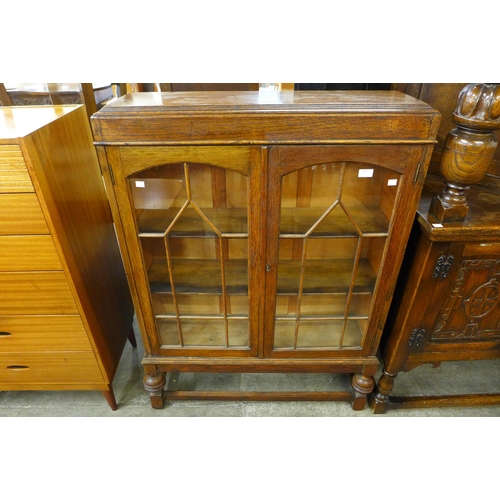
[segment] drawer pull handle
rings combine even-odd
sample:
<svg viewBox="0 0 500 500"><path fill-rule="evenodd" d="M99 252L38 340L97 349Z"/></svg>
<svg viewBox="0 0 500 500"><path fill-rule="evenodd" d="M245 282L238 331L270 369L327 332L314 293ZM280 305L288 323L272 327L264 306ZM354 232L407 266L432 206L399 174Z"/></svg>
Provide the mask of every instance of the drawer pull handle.
<svg viewBox="0 0 500 500"><path fill-rule="evenodd" d="M21 365L12 365L7 367L8 370L12 370L16 371L27 370L29 369L29 366Z"/></svg>
<svg viewBox="0 0 500 500"><path fill-rule="evenodd" d="M0 331L0 337L7 337L13 335L9 332Z"/></svg>

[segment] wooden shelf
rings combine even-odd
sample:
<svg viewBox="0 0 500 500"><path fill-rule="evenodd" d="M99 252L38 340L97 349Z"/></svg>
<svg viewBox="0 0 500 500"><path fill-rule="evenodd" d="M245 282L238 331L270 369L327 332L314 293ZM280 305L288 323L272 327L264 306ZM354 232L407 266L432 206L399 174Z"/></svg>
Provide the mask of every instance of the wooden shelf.
<svg viewBox="0 0 500 500"><path fill-rule="evenodd" d="M322 216L326 212L326 208L282 208L280 220L280 237L293 237L299 235L305 235ZM354 237L358 236L358 232L353 224L339 205L317 226L310 236L311 238L338 237ZM359 208L354 209L348 209L349 213L359 228L363 235L380 236L387 236L389 223L381 211L376 207L366 208L367 207Z"/></svg>
<svg viewBox="0 0 500 500"><path fill-rule="evenodd" d="M248 237L247 210L243 208L202 208L202 212L224 237ZM325 213L325 208L282 208L280 220L280 236L285 237L291 237L304 236ZM163 237L173 220L180 211L180 207L170 209L148 209L143 211L137 221L140 237ZM355 226L341 208L337 207L323 220L311 234L310 238L339 237L358 237L358 232ZM168 235L172 237L217 237L213 229L194 208L186 208ZM389 223L378 207L365 208L347 209L364 236L387 236Z"/></svg>
<svg viewBox="0 0 500 500"><path fill-rule="evenodd" d="M203 208L202 211L220 233L229 237L247 237L247 210L242 208ZM180 207L170 209L150 209L144 210L138 220L139 237L163 237L169 226L180 211ZM168 235L172 237L215 237L216 233L194 208L186 208Z"/></svg>
<svg viewBox="0 0 500 500"><path fill-rule="evenodd" d="M325 294L348 293L351 283L354 260L348 259L341 259L323 260L316 259L307 261L304 275L303 294ZM300 261L291 260L289 261L280 261L278 268L278 295L296 295L299 289L301 265ZM373 292L375 285L376 277L368 261L362 258L359 263L353 291L357 293L368 292Z"/></svg>
<svg viewBox="0 0 500 500"><path fill-rule="evenodd" d="M175 291L178 294L222 294L221 262L217 260L189 259L172 259ZM231 260L225 260L226 293L232 295L248 295L248 262L244 260ZM163 258L156 258L148 273L152 293L172 293L172 288L170 283L167 260Z"/></svg>
<svg viewBox="0 0 500 500"><path fill-rule="evenodd" d="M222 294L221 264L219 260L185 259L172 259L175 284L175 293L180 294ZM352 272L354 261L350 259L339 259L335 260L311 260L307 262L305 272L303 294L324 294L347 293L351 284ZM226 293L230 295L248 295L248 262L244 260L229 259L225 261ZM278 295L296 295L299 289L301 262L293 260L280 262L278 268ZM156 258L148 273L152 293L172 293L166 259ZM376 276L367 260L362 259L359 263L354 284L354 293L360 293L373 292L376 280Z"/></svg>

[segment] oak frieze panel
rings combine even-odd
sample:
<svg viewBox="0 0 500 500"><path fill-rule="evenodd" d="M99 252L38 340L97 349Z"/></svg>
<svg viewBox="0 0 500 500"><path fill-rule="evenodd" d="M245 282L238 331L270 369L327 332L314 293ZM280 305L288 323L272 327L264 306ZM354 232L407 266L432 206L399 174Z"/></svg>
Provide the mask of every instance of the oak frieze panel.
<svg viewBox="0 0 500 500"><path fill-rule="evenodd" d="M432 336L433 341L447 340L476 341L482 339L489 340L500 337L500 327L498 314L492 314L497 310L500 299L500 260L487 259L485 260L464 260L457 273L455 282Z"/></svg>

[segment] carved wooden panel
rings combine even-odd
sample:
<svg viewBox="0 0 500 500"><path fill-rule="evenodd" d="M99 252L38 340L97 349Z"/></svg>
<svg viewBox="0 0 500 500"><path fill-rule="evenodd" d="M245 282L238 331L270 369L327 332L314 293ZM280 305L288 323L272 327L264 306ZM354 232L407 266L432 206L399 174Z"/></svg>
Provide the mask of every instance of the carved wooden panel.
<svg viewBox="0 0 500 500"><path fill-rule="evenodd" d="M462 261L455 278L451 293L445 304L431 337L432 341L448 341L452 340L469 341L500 339L500 310L498 306L500 301L500 260L492 258L484 259L468 259Z"/></svg>
<svg viewBox="0 0 500 500"><path fill-rule="evenodd" d="M19 92L15 94L11 94L12 105L16 106L25 105L66 105L81 104L82 100L79 92L73 92L53 94L33 93L26 92L26 93Z"/></svg>

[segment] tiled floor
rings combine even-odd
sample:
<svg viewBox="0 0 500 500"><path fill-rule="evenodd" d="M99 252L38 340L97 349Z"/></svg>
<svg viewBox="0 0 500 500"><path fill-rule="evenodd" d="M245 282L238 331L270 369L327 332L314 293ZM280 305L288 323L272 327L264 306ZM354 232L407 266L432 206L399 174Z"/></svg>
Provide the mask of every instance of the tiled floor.
<svg viewBox="0 0 500 500"><path fill-rule="evenodd" d="M118 406L118 411L112 412L100 392L86 391L34 391L0 392L0 416L9 417L214 417L369 417L377 418L394 417L440 416L500 417L500 406L403 410L392 410L383 415L373 415L368 407L358 412L353 411L348 402L251 402L173 401L166 404L164 410L151 409L148 395L142 386L143 370L141 363L143 351L141 340L137 334L138 346L135 350L127 343L113 384ZM500 360L443 363L440 368L422 366L408 373L400 373L396 380L393 395L416 395L477 392L492 392L496 389L489 387L489 383L500 380ZM196 388L200 389L281 390L351 390L348 375L307 374L182 374L177 384L180 389Z"/></svg>

